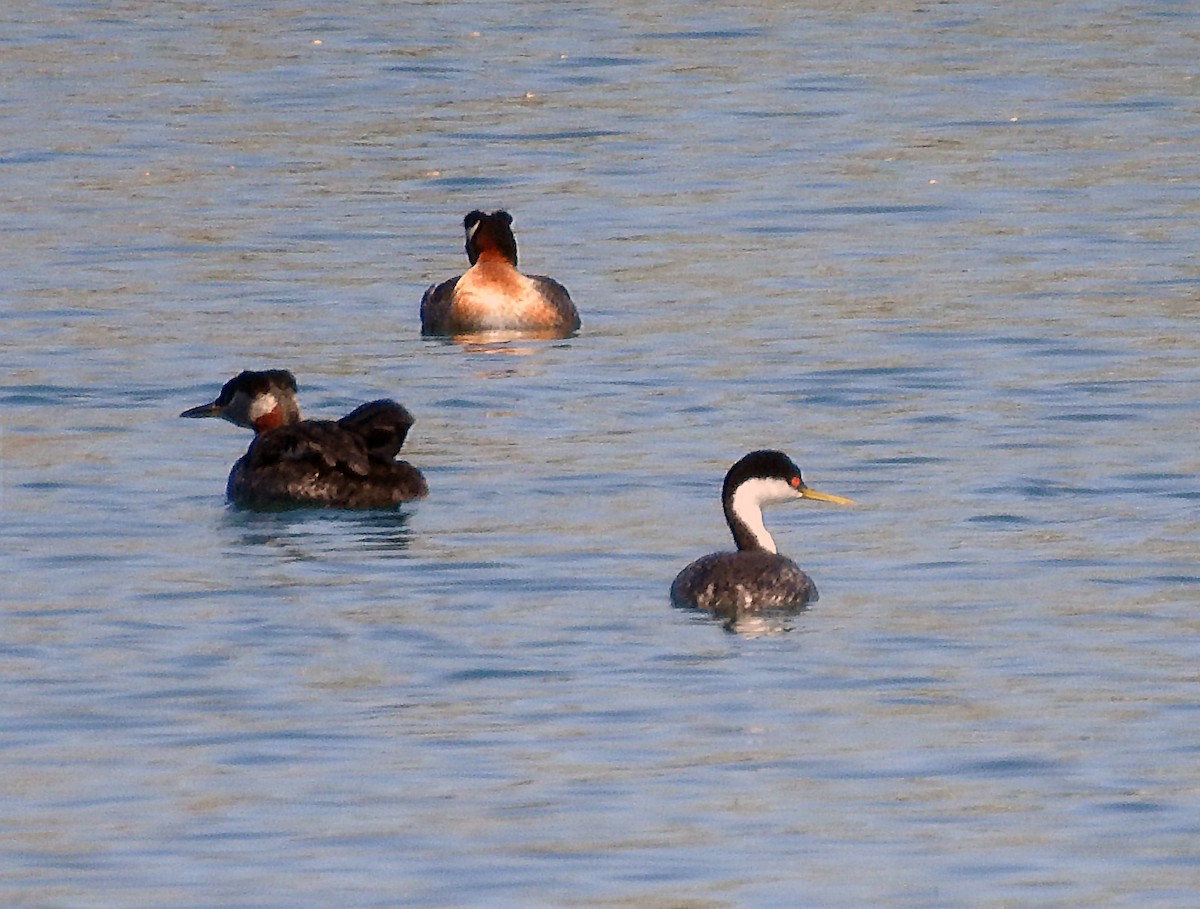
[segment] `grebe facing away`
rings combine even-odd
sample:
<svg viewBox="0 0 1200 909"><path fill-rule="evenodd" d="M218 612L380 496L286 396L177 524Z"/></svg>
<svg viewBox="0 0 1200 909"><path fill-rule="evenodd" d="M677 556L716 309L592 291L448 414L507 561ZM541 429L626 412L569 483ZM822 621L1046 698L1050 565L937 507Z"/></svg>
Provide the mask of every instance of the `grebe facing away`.
<svg viewBox="0 0 1200 909"><path fill-rule="evenodd" d="M724 480L722 499L725 516L737 546L737 551L712 553L695 561L681 571L671 586L671 598L674 605L700 609L728 619L775 610L798 610L818 598L815 584L794 562L778 554L773 540L763 524L762 505L799 499L811 499L840 504L854 504L850 499L818 492L805 485L798 467L783 452L768 450L750 452L730 468Z"/></svg>
<svg viewBox="0 0 1200 909"><path fill-rule="evenodd" d="M547 276L525 276L517 270L517 245L511 229L512 217L506 210L488 214L475 210L465 216L466 251L471 266L464 274L428 288L421 302L422 334L427 335L462 335L498 331L514 331L542 338L564 338L581 327L579 315L565 287Z"/></svg>
<svg viewBox="0 0 1200 909"><path fill-rule="evenodd" d="M271 508L309 506L355 509L389 508L427 494L427 485L421 473L407 462L395 459L414 420L404 407L391 400L379 400L362 405L340 420L302 420L296 398L296 380L288 370L244 371L227 382L214 402L183 411L181 418L218 417L257 433L246 454L233 465L227 485L227 497L241 506Z"/></svg>

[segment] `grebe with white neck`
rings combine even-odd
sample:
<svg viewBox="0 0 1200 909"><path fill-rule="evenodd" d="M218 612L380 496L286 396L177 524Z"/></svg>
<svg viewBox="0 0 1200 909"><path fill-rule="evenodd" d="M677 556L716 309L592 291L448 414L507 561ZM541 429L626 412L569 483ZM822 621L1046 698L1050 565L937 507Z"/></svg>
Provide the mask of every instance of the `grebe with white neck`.
<svg viewBox="0 0 1200 909"><path fill-rule="evenodd" d="M762 506L780 502L808 499L846 505L853 504L853 500L816 491L804 483L798 466L782 451L760 450L749 453L730 468L723 483L722 500L725 516L738 551L713 553L696 560L681 571L671 586L671 599L675 605L703 610L731 620L743 615L774 611L799 610L819 598L815 584L792 560L778 554L776 544L763 523Z"/></svg>

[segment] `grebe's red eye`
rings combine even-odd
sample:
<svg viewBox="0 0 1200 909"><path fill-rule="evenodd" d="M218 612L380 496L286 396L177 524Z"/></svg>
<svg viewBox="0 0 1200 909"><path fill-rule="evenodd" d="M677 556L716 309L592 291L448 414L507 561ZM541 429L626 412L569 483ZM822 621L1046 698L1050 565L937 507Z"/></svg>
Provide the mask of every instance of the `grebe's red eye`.
<svg viewBox="0 0 1200 909"><path fill-rule="evenodd" d="M799 476L794 476L789 481L790 485L794 488L799 488L801 484L801 480Z"/></svg>

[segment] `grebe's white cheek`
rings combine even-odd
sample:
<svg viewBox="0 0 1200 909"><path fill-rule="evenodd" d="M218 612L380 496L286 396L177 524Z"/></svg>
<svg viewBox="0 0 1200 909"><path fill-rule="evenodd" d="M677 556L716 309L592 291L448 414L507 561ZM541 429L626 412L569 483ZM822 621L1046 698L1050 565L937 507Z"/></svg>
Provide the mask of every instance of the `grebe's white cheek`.
<svg viewBox="0 0 1200 909"><path fill-rule="evenodd" d="M249 418L252 423L255 422L264 416L273 412L278 406L276 398L271 393L266 393L258 396L253 400L249 408Z"/></svg>
<svg viewBox="0 0 1200 909"><path fill-rule="evenodd" d="M778 478L756 478L745 482L738 492L745 490L749 496L761 505L773 504L791 501L803 497L800 491L785 480Z"/></svg>
<svg viewBox="0 0 1200 909"><path fill-rule="evenodd" d="M469 242L473 237L480 227L481 221L477 221L466 229L466 240Z"/></svg>

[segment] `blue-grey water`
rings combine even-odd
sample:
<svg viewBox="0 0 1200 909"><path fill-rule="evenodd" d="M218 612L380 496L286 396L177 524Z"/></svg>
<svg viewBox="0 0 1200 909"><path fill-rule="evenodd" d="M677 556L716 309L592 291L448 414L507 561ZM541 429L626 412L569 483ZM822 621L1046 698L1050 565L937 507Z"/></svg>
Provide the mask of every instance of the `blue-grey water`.
<svg viewBox="0 0 1200 909"><path fill-rule="evenodd" d="M639 3L28 0L0 12L0 901L7 907L306 909L310 907L1194 907L1200 887L1200 10L1189 2ZM406 455L427 473L431 497L396 514L244 513L224 504L224 481L248 434L225 423L178 420L241 368L292 368L308 416L338 416L371 397L395 396L417 416ZM669 581L693 557L729 545L717 495L726 466L755 447L785 448L817 488L855 498L859 506L783 505L767 514L778 543L818 580L821 602L794 620L733 628L668 606ZM425 287L463 270L461 217L474 207L512 210L524 268L565 282L584 316L583 332L569 340L472 348L420 337L416 306Z"/></svg>

